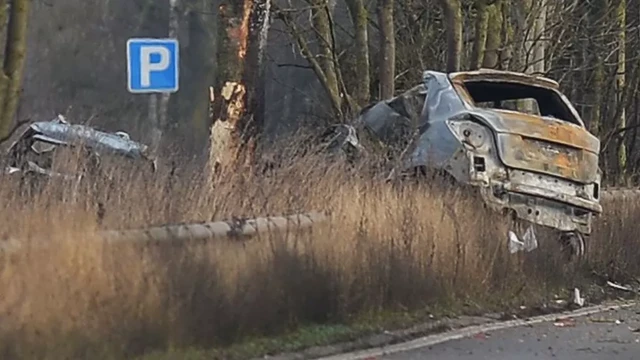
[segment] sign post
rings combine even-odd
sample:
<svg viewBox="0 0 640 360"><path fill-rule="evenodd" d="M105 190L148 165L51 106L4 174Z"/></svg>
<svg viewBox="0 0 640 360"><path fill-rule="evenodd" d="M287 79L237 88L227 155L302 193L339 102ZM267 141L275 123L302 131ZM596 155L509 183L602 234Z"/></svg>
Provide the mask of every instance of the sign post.
<svg viewBox="0 0 640 360"><path fill-rule="evenodd" d="M178 91L179 85L179 47L177 39L161 39L139 38L132 38L127 41L127 62L128 90L132 93L173 93Z"/></svg>

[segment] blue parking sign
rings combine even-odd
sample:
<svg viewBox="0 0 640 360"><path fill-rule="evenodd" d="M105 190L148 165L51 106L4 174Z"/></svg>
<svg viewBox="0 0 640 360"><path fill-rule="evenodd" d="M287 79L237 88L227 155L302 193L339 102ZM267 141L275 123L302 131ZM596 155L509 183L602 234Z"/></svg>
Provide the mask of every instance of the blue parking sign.
<svg viewBox="0 0 640 360"><path fill-rule="evenodd" d="M178 91L179 79L179 47L177 39L164 39L132 38L127 41L127 60L128 90L132 93L170 93Z"/></svg>

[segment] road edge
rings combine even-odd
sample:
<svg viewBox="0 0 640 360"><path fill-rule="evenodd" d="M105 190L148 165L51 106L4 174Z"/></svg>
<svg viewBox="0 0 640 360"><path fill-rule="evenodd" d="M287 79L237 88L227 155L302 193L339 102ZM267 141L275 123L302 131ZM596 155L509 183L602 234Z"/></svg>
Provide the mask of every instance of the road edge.
<svg viewBox="0 0 640 360"><path fill-rule="evenodd" d="M482 324L463 327L445 332L436 334L428 335L404 342L348 352L329 356L316 358L316 360L361 360L374 358L387 355L409 351L471 336L477 333L493 331L529 325L551 321L561 318L572 318L591 315L610 310L616 310L635 306L636 300L603 304L571 311L567 311L536 316L523 319L517 319L505 321L495 321Z"/></svg>

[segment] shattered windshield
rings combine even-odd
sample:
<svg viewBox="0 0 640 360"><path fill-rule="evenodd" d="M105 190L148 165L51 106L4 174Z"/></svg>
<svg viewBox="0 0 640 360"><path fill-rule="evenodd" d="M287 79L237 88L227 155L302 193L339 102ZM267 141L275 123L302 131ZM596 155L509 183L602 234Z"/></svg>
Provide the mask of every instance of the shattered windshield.
<svg viewBox="0 0 640 360"><path fill-rule="evenodd" d="M466 89L476 106L489 109L515 111L532 115L553 118L566 121L577 125L581 125L580 121L576 118L569 107L558 93L552 90L540 87L511 82L479 81L466 81L464 84Z"/></svg>

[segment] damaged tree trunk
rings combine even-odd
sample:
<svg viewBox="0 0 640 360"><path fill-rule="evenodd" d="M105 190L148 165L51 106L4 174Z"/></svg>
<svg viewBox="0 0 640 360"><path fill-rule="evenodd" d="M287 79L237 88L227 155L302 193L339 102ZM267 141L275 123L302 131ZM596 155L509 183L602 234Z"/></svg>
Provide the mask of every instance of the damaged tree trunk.
<svg viewBox="0 0 640 360"><path fill-rule="evenodd" d="M213 122L210 136L211 144L209 162L209 168L212 176L221 171L229 170L241 165L250 165L254 158L257 139L264 126L264 77L263 58L266 47L271 1L267 0L243 0L241 4L231 1L226 2L220 5L221 28L218 64L225 64L219 76L223 82L218 91L210 87L211 117Z"/></svg>
<svg viewBox="0 0 640 360"><path fill-rule="evenodd" d="M0 138L4 138L10 133L14 123L14 119L18 106L21 89L26 52L27 29L29 9L31 0L13 0L9 6L9 11L5 50L3 62L3 70L0 76ZM6 19L7 4L6 0L0 1L0 19ZM4 26L4 20L0 25Z"/></svg>

